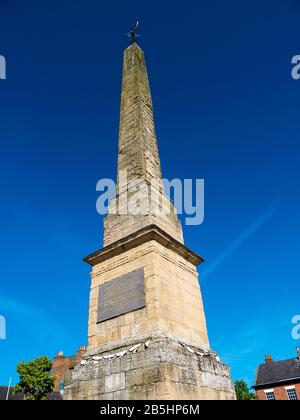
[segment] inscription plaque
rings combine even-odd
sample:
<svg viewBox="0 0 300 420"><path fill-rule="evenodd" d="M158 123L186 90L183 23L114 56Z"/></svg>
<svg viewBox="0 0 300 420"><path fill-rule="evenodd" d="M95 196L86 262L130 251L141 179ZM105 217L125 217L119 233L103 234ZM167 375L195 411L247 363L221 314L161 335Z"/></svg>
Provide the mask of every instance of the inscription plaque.
<svg viewBox="0 0 300 420"><path fill-rule="evenodd" d="M144 275L144 269L139 269L119 277L99 286L99 296L98 319L98 323L118 316L141 308L145 307Z"/></svg>

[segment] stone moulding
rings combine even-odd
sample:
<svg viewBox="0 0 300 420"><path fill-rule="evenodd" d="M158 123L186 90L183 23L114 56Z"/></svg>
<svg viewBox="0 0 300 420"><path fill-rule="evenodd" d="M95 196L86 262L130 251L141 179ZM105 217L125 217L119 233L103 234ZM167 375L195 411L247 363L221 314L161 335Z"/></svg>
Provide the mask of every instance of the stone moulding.
<svg viewBox="0 0 300 420"><path fill-rule="evenodd" d="M125 350L122 351L116 350L112 353L108 353L107 350L100 350L94 354L90 354L86 353L81 360L78 361L77 365L84 365L89 362L99 362L102 360L112 359L116 357L124 357L126 354L131 352L134 353L146 350L150 347L151 341L159 338L154 336L146 338L146 341L142 341L132 346L128 346ZM165 335L164 339L167 339L171 342L178 343L190 353L197 355L201 357L209 357L216 360L218 362L220 362L220 358L218 357L217 353L209 349L209 350L188 345L181 340L176 340L169 338Z"/></svg>
<svg viewBox="0 0 300 420"><path fill-rule="evenodd" d="M93 267L98 264L113 257L120 255L125 252L136 247L153 240L159 243L167 248L172 250L184 258L189 262L196 266L200 265L205 260L177 240L176 240L156 225L150 225L142 229L91 254L82 260Z"/></svg>

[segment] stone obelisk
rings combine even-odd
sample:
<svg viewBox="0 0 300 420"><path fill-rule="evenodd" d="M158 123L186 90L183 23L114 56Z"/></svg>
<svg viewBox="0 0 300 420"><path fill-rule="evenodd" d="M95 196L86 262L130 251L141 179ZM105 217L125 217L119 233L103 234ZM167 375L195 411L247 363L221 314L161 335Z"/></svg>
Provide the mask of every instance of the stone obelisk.
<svg viewBox="0 0 300 420"><path fill-rule="evenodd" d="M163 192L161 169L154 121L151 95L143 50L134 42L125 51L124 56L119 140L117 192L104 223L104 247L86 258L86 262L92 267L88 335L88 349L81 362L73 369L65 383L64 399L177 399L234 399L235 395L229 369L210 348L207 332L205 316L196 267L204 260L184 245L181 225L174 208ZM144 198L137 205L139 211L128 212L128 200L134 198L134 185L138 188L143 183ZM160 204L159 211L152 211L152 207L148 205L152 198ZM150 197L145 186L154 186L155 194Z"/></svg>

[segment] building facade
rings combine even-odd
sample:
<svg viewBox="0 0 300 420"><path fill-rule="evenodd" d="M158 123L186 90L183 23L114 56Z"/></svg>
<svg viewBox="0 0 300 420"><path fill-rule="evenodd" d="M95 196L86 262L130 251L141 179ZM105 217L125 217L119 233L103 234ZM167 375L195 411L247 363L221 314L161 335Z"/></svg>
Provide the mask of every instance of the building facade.
<svg viewBox="0 0 300 420"><path fill-rule="evenodd" d="M300 400L300 349L297 347L297 357L281 361L273 361L272 356L267 356L264 364L258 366L255 382L253 388L256 392L257 398L259 400Z"/></svg>
<svg viewBox="0 0 300 420"><path fill-rule="evenodd" d="M63 393L65 381L65 378L69 370L74 367L77 362L81 360L86 351L86 346L80 346L76 352L76 354L72 356L65 356L61 350L53 360L52 367L52 374L54 378L54 386L53 391Z"/></svg>

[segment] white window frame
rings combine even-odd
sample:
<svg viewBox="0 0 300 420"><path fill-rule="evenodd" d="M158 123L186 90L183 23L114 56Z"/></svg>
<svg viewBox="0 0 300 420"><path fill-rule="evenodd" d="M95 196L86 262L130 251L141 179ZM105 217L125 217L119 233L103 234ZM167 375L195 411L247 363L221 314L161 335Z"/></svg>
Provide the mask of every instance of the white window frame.
<svg viewBox="0 0 300 420"><path fill-rule="evenodd" d="M296 395L297 400L298 400L298 396L296 391L296 387L294 386L287 386L286 388L285 386L286 393L288 397L289 401L290 400L288 392L288 390L294 390Z"/></svg>
<svg viewBox="0 0 300 420"><path fill-rule="evenodd" d="M274 395L274 401L275 399L275 394L274 389L266 389L268 390L264 390L265 395L267 400L268 400L267 395L269 393L273 393Z"/></svg>

